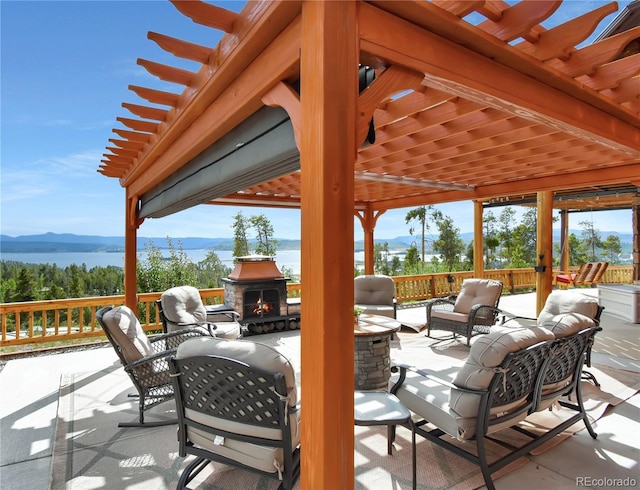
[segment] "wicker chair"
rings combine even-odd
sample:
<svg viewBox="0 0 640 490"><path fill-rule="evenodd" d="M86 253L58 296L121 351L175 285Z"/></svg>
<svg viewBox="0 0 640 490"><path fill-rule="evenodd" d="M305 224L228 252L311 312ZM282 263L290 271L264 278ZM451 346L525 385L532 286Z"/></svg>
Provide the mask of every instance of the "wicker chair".
<svg viewBox="0 0 640 490"><path fill-rule="evenodd" d="M271 346L244 340L232 340L208 338L188 341L179 347L175 356L169 360L174 386L179 423L178 428L179 453L181 457L192 455L197 457L184 469L176 488L183 489L212 461L242 468L281 480L280 488L291 489L298 478L300 470L299 434L299 414L294 370L290 362Z"/></svg>
<svg viewBox="0 0 640 490"><path fill-rule="evenodd" d="M362 313L385 316L396 319L397 305L395 297L395 284L392 278L387 275L364 275L355 277L354 282L354 306L361 309Z"/></svg>
<svg viewBox="0 0 640 490"><path fill-rule="evenodd" d="M242 338L242 328L238 321L239 314L226 305L222 305L205 307L203 303L198 289L192 286L177 286L169 289L163 293L157 303L158 309L162 321L164 333L187 328L199 328L208 332L210 336L231 339Z"/></svg>
<svg viewBox="0 0 640 490"><path fill-rule="evenodd" d="M430 300L426 305L427 327L427 337L431 336L431 330L441 330L453 332L453 338L458 334L465 336L467 340L467 346L469 346L472 335L479 333L488 333L491 326L495 324L500 312L498 305L504 285L499 281L484 279L467 279L462 283L460 292L455 299L445 298L438 298Z"/></svg>
<svg viewBox="0 0 640 490"><path fill-rule="evenodd" d="M205 335L204 333L190 329L174 332L159 336L148 338L132 310L126 306L113 307L109 306L103 308L96 312L96 317L109 341L112 345L137 391L135 396L139 397L139 422L120 422L118 427L152 427L177 423L175 419L144 423L144 411L173 398L173 387L170 380L167 357L173 354L180 343L188 339Z"/></svg>

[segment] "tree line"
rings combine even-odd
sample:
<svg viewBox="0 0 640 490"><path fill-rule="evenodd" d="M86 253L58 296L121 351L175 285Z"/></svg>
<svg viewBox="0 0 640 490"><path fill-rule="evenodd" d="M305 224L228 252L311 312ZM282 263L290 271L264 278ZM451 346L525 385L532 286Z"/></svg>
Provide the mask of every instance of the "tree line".
<svg viewBox="0 0 640 490"><path fill-rule="evenodd" d="M405 275L474 270L474 242L469 242L466 246L452 218L431 206L423 206L410 210L405 217L405 224L410 226L409 233L416 236L416 241L406 250L403 261L389 250L388 242L374 244L374 268L377 273L392 275ZM532 267L537 264L537 209L531 208L526 210L518 222L516 218L516 211L508 205L497 216L490 210L483 215L483 259L485 269L520 268ZM566 245L569 249L569 266L577 266L586 262L605 260L612 264L618 263L622 248L619 235L610 235L603 239L592 221L583 221L578 224L582 229L580 238L574 232L569 235ZM554 266L558 266L562 252L559 244L554 244ZM428 261L426 255L432 255ZM356 269L356 275L362 272Z"/></svg>

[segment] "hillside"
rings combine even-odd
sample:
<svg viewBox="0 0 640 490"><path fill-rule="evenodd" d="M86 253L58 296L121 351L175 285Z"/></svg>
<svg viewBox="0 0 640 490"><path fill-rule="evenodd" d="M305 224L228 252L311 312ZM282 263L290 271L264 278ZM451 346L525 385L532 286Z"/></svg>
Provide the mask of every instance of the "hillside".
<svg viewBox="0 0 640 490"><path fill-rule="evenodd" d="M0 253L40 253L63 252L119 252L124 251L124 237L83 235L47 233L38 235L28 235L13 237L5 235L0 235ZM233 238L225 238L183 237L170 239L174 247L182 244L183 249L190 250L210 249L215 250L233 250ZM390 250L405 250L418 240L416 236L407 235L393 238L379 238L374 241L382 244L387 243ZM137 244L138 250L144 250L146 245L150 243L161 249L168 249L167 237L138 237ZM631 251L632 235L615 232L600 232L603 239L610 235L619 235L623 250ZM279 250L300 250L300 240L282 239L277 238ZM468 244L473 238L473 233L462 233L461 238ZM354 244L356 251L364 250L364 244L361 240ZM579 237L581 233L579 230L570 230ZM554 236L554 242L559 242L559 235Z"/></svg>

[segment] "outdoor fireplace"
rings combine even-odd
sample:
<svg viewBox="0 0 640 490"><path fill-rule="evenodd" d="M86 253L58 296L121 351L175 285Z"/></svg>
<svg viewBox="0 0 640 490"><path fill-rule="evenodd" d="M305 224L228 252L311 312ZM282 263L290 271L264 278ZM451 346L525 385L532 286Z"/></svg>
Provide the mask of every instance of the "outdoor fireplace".
<svg viewBox="0 0 640 490"><path fill-rule="evenodd" d="M283 329L287 320L287 280L278 269L272 257L253 255L239 258L232 273L224 280L224 300L226 305L231 307L239 313L241 322L247 324L261 324L281 321ZM281 327L278 323L274 327ZM271 330L268 328L258 330Z"/></svg>

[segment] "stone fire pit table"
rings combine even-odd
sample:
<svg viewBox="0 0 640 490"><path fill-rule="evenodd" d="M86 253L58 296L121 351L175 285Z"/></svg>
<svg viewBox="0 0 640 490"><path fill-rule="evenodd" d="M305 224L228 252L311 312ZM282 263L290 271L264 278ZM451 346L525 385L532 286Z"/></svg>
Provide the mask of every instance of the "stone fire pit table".
<svg viewBox="0 0 640 490"><path fill-rule="evenodd" d="M390 342L394 333L400 330L401 326L400 322L392 318L376 315L363 314L359 316L357 324L354 323L355 349L355 390L375 390L386 389L391 373Z"/></svg>

